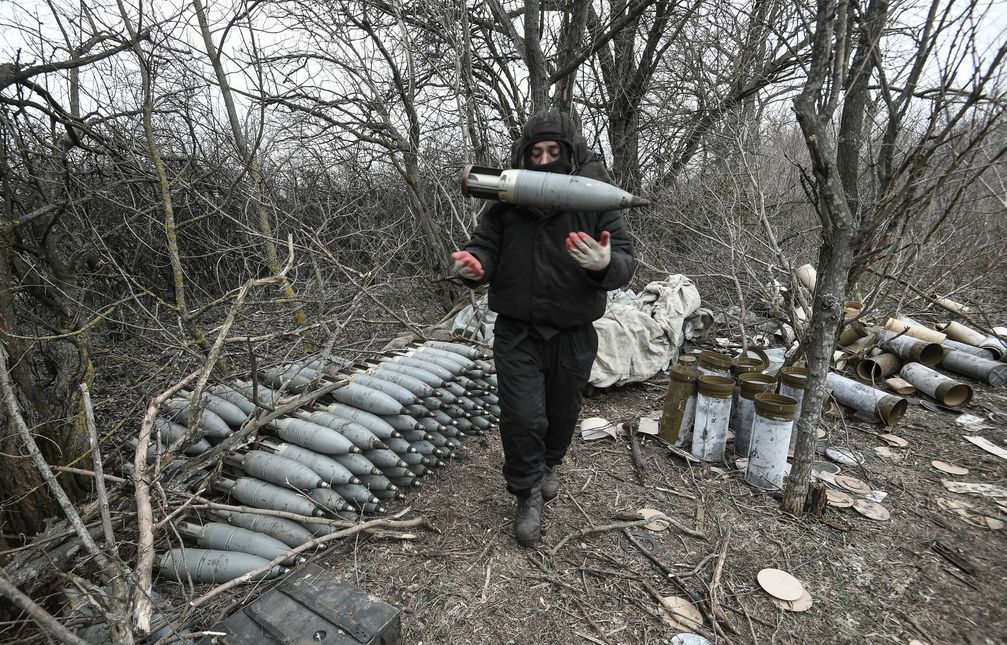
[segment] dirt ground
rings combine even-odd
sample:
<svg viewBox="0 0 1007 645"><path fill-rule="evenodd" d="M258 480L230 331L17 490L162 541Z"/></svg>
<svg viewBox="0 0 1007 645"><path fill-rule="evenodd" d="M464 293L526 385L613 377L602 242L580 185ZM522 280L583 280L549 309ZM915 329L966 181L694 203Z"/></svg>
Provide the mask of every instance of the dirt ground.
<svg viewBox="0 0 1007 645"><path fill-rule="evenodd" d="M714 633L709 619L695 631L718 643L951 643L990 644L1007 642L1007 564L1004 560L1005 531L978 527L938 505L938 498L966 501L990 516L1005 518L1006 512L986 499L946 492L941 479L1004 485L1007 462L962 439L965 434L981 434L1000 446L1007 445L1007 394L978 385L975 399L964 411L986 418L983 431L957 423L958 414L913 407L893 431L910 443L883 458L873 448L887 445L875 436L886 429L857 420L827 419L827 442L860 450L867 457L863 467L843 467L843 474L854 475L884 493L890 521L869 520L850 509L827 509L823 522L810 516L797 519L780 512L777 500L748 486L732 463L719 464L721 475L687 463L655 439L642 442L645 485L637 481L626 440L575 441L562 470L562 494L546 506L544 541L537 550L520 547L512 536L513 499L502 490L500 436L468 437L458 457L389 510L412 509L407 517L422 513L435 529L415 531L416 540L362 538L335 545L313 559L401 610L406 644L467 644L666 643L683 630L662 622L657 597L690 595L706 604L712 590L721 609L723 636ZM586 399L583 415L622 420L659 410L665 387L659 375L651 382L618 389ZM772 603L756 581L758 571L771 566L796 575L814 600L805 612L784 611ZM644 507L658 509L706 538L691 537L673 528L662 532L630 529L637 546L619 529L611 528L558 543L574 531L624 522L618 515ZM193 618L210 624L248 597L243 593ZM971 473L957 477L940 473L930 463L937 459L965 465ZM968 521L980 523L984 516L971 514ZM651 550L653 558L644 557L639 547ZM948 558L934 549L949 548Z"/></svg>

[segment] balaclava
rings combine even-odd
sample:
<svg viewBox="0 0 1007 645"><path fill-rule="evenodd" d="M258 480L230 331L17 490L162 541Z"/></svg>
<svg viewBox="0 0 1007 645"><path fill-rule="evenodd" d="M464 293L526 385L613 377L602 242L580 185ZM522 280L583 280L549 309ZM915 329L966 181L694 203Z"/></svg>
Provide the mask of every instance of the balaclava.
<svg viewBox="0 0 1007 645"><path fill-rule="evenodd" d="M571 117L566 114L554 111L536 113L531 116L522 131L522 135L512 149L512 167L531 170L564 174L571 174L579 165L575 152L575 142L583 139ZM560 146L561 154L557 159L547 164L534 165L530 159L533 145L543 141L556 141Z"/></svg>

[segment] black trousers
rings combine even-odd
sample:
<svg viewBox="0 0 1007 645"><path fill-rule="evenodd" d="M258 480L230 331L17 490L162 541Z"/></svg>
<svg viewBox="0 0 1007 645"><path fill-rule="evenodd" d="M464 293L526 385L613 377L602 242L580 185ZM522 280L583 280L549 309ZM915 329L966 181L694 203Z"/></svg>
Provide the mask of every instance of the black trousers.
<svg viewBox="0 0 1007 645"><path fill-rule="evenodd" d="M598 348L597 335L592 324L572 329L543 333L525 323L499 316L495 324L493 349L497 375L500 412L500 430L504 454L503 474L509 491L519 495L539 485L546 466L553 467L560 464L569 446L577 423L582 398Z"/></svg>

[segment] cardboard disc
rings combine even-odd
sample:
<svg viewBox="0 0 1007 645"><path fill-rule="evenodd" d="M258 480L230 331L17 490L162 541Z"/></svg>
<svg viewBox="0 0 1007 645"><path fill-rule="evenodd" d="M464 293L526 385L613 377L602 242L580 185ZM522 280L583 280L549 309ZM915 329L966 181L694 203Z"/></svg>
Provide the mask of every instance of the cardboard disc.
<svg viewBox="0 0 1007 645"><path fill-rule="evenodd" d="M772 596L787 601L796 601L804 594L804 590L803 586L799 580L787 572L773 568L767 568L759 571L757 578L760 585L764 590Z"/></svg>
<svg viewBox="0 0 1007 645"><path fill-rule="evenodd" d="M844 475L840 475L835 477L836 484L842 488L859 495L863 495L870 492L871 489L869 485L855 477Z"/></svg>
<svg viewBox="0 0 1007 645"><path fill-rule="evenodd" d="M891 446L900 448L908 446L909 442L903 438L893 434L885 433L877 436Z"/></svg>
<svg viewBox="0 0 1007 645"><path fill-rule="evenodd" d="M660 607L662 618L669 626L682 629L697 629L703 625L703 617L700 611L686 598L675 596L663 597Z"/></svg>
<svg viewBox="0 0 1007 645"><path fill-rule="evenodd" d="M868 518L880 521L886 521L890 519L890 513L886 508L879 504L870 500L864 499L856 499L852 508L858 512Z"/></svg>
<svg viewBox="0 0 1007 645"><path fill-rule="evenodd" d="M668 528L669 524L666 520L659 519L643 525L643 528L652 531L663 531ZM637 511L644 519L648 519L656 515L665 515L664 513L655 509L643 508Z"/></svg>
<svg viewBox="0 0 1007 645"><path fill-rule="evenodd" d="M854 506L854 499L848 494L842 491L827 488L826 493L828 504L836 508L848 508Z"/></svg>
<svg viewBox="0 0 1007 645"><path fill-rule="evenodd" d="M810 593L805 590L802 596L797 601L786 601L778 599L774 597L770 597L770 601L775 605L786 611L801 612L808 610L813 604L813 599Z"/></svg>
<svg viewBox="0 0 1007 645"><path fill-rule="evenodd" d="M970 473L969 469L963 466L939 460L932 460L932 466L940 471L953 475L965 475Z"/></svg>
<svg viewBox="0 0 1007 645"><path fill-rule="evenodd" d="M878 456L891 459L896 458L897 453L894 452L890 447L886 446L877 446L872 449Z"/></svg>

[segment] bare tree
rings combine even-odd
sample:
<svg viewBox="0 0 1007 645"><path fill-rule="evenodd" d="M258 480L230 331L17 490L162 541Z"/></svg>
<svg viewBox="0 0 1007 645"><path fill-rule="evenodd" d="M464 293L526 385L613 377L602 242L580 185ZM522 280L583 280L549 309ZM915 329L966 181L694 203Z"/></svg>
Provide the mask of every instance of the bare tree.
<svg viewBox="0 0 1007 645"><path fill-rule="evenodd" d="M811 374L799 430L795 461L781 506L794 515L803 511L815 448L816 434L825 395L824 385L837 332L842 321L845 296L863 268L895 247L918 248L941 226L969 187L1006 153L1002 143L992 151L981 145L1003 125L1005 107L997 85L1007 52L1007 45L1002 45L969 75L959 76L957 65L939 66L938 45L942 36L950 34L959 63L978 59L973 17L980 8L976 2L963 10L933 2L923 24L916 26L916 48L908 62L908 73L895 83L887 76L895 61L884 60L882 41L891 20L888 0L872 0L861 15L850 2L821 0L816 5L811 58L804 87L794 101L795 113L808 149L813 187L812 197L822 225L822 240L818 260L818 278L809 333L804 345ZM872 115L871 82L876 73L880 89L877 98L888 112L872 176L864 177L862 152L868 141L864 118ZM913 105L926 108L917 129L909 127L904 118ZM922 69L937 67L935 87L919 88ZM918 240L905 233L935 214ZM830 125L837 110L842 111L837 133L833 137ZM864 185L872 187L873 199L867 200Z"/></svg>

